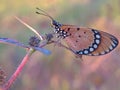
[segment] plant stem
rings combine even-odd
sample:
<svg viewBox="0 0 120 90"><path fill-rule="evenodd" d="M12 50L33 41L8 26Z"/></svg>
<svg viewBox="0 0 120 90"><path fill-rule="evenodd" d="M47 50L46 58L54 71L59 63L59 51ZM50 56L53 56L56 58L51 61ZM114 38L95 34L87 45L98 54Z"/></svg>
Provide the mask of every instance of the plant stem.
<svg viewBox="0 0 120 90"><path fill-rule="evenodd" d="M17 78L20 73L27 62L34 51L33 49L29 49L29 50L26 55L23 59L22 61L14 73L9 80L5 83L3 87L4 89L5 90L9 90L9 89L13 83Z"/></svg>

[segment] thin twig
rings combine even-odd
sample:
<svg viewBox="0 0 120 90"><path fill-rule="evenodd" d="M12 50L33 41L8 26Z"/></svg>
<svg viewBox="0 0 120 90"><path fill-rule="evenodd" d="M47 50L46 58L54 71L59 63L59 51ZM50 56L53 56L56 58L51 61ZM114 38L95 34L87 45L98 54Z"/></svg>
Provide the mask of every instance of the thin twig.
<svg viewBox="0 0 120 90"><path fill-rule="evenodd" d="M43 40L42 36L33 28L29 25L16 16L13 16L24 25L27 27L37 35L38 35L38 37L42 40Z"/></svg>

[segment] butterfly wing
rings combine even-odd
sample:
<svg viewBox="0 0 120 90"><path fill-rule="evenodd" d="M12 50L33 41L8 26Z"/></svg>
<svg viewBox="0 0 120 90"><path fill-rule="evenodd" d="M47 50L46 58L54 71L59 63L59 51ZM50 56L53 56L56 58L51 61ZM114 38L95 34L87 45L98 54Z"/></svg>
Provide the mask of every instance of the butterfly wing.
<svg viewBox="0 0 120 90"><path fill-rule="evenodd" d="M90 55L94 56L97 55L101 55L106 54L113 50L118 44L118 42L117 38L116 38L112 35L105 32L104 32L97 30L89 28L79 27L74 26L70 25L64 25L61 27L61 31L62 30L66 32L67 32L67 37L64 39L69 47L77 54L84 55Z"/></svg>
<svg viewBox="0 0 120 90"><path fill-rule="evenodd" d="M34 49L41 52L46 55L50 55L51 53L52 52L44 48L36 47L31 47Z"/></svg>
<svg viewBox="0 0 120 90"><path fill-rule="evenodd" d="M117 47L117 46L119 42L117 38L112 35L102 31L99 31L101 35L101 42L96 50L89 54L90 55L94 56L103 55L108 53Z"/></svg>
<svg viewBox="0 0 120 90"><path fill-rule="evenodd" d="M30 48L29 47L20 42L17 41L13 39L7 38L0 38L0 43L5 43L14 45L26 48Z"/></svg>
<svg viewBox="0 0 120 90"><path fill-rule="evenodd" d="M84 27L78 28L80 27L72 26L73 25L69 26L65 25L66 26L62 26L62 30L66 31L68 35L65 39L64 39L67 44L75 53L83 55L87 55L95 50L98 46L100 42L100 39L98 38L99 41L96 43L95 41L97 40L93 38L95 38L95 33L100 37L100 35L97 31L95 32L95 31L88 28L82 28Z"/></svg>

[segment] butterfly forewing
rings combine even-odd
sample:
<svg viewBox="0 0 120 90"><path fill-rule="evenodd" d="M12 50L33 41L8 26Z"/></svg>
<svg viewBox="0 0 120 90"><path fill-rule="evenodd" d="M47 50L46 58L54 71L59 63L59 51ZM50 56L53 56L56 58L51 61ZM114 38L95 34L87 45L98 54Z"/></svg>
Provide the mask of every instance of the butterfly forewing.
<svg viewBox="0 0 120 90"><path fill-rule="evenodd" d="M84 55L90 55L94 56L99 55L103 55L108 53L114 49L118 44L118 40L112 35L105 32L89 28L79 27L77 27L73 25L62 25L61 28L61 30L65 31L65 33L66 31L68 36L64 39L67 44L69 47L70 48L77 54Z"/></svg>
<svg viewBox="0 0 120 90"><path fill-rule="evenodd" d="M65 38L65 40L69 47L72 47L70 48L76 51L86 49L91 45L92 45L92 44L94 41L95 40L91 38L94 38L94 33L93 32L89 32L88 33L89 29L79 28L73 27L69 28L71 27L67 28L63 29L65 28L62 29L65 30L68 34L69 36Z"/></svg>
<svg viewBox="0 0 120 90"><path fill-rule="evenodd" d="M66 31L68 35L69 36L64 39L69 47L75 52L78 54L82 54L87 55L95 50L98 46L100 42L100 37L101 37L98 31L92 30L89 28L80 27L72 26L68 26L68 27L67 29L67 25L63 25L65 26L62 26L62 30ZM97 43L96 41L97 39Z"/></svg>

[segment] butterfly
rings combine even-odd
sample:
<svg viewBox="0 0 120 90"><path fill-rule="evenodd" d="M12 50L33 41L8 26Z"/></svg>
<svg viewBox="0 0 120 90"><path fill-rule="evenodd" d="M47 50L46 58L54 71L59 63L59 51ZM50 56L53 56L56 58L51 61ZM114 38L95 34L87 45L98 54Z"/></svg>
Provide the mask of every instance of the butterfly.
<svg viewBox="0 0 120 90"><path fill-rule="evenodd" d="M52 53L50 51L44 48L39 47L40 40L37 38L39 37L33 36L31 37L30 37L29 41L29 45L26 45L16 40L8 38L0 38L0 43L5 43L14 45L18 46L29 49L32 48L35 50L39 51L40 52L41 52L46 55L50 55Z"/></svg>
<svg viewBox="0 0 120 90"><path fill-rule="evenodd" d="M53 19L53 17L51 17L48 13L43 10L39 8L36 8L38 11L35 13L46 16L52 21L52 24L54 28L54 32L55 32L57 37L63 39L71 50L77 55L83 55L98 56L106 54L110 52L117 47L118 43L119 43L118 39L114 36L106 32L105 32L91 28L82 27L73 25L68 25L62 24Z"/></svg>

